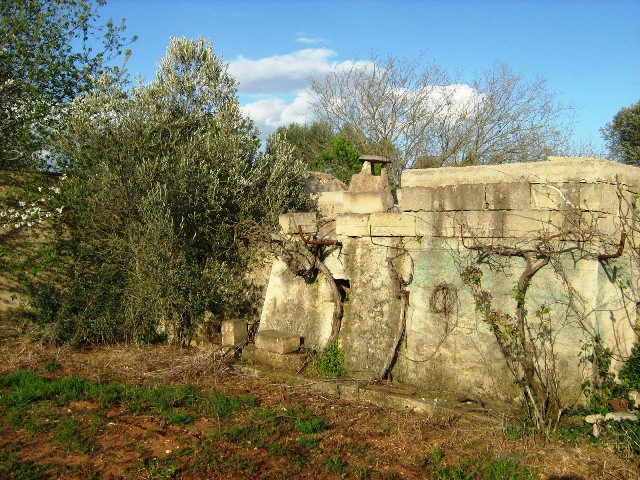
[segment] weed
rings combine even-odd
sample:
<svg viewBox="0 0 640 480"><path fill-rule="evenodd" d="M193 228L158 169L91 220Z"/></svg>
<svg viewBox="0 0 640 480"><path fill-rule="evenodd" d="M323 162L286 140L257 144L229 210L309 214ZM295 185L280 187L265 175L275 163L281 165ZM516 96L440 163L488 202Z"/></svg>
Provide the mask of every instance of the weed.
<svg viewBox="0 0 640 480"><path fill-rule="evenodd" d="M591 425L584 422L584 416L579 416L574 419L570 417L561 422L558 426L552 437L564 443L576 446L583 441L590 441L595 438L591 435L592 429Z"/></svg>
<svg viewBox="0 0 640 480"><path fill-rule="evenodd" d="M315 366L322 375L333 377L340 377L345 376L347 372L345 366L344 367L345 356L339 345L337 340L326 346L326 347L320 356L315 359Z"/></svg>
<svg viewBox="0 0 640 480"><path fill-rule="evenodd" d="M357 467L354 472L355 477L359 479L368 479L372 477L375 472L373 469L367 466L360 466L362 467Z"/></svg>
<svg viewBox="0 0 640 480"><path fill-rule="evenodd" d="M93 383L89 385L86 394L89 399L97 403L101 408L109 408L115 406L121 402L124 390L122 386L118 384L105 383L99 382L101 383Z"/></svg>
<svg viewBox="0 0 640 480"><path fill-rule="evenodd" d="M221 418L229 418L233 416L238 409L244 406L249 406L256 407L259 403L255 397L247 396L232 398L215 391L208 393L205 397L202 404L202 411L207 414Z"/></svg>
<svg viewBox="0 0 640 480"><path fill-rule="evenodd" d="M288 457L290 452L289 448L285 443L281 442L271 442L266 443L267 450L270 456L274 457L278 456L283 457Z"/></svg>
<svg viewBox="0 0 640 480"><path fill-rule="evenodd" d="M297 440L300 446L307 449L314 450L318 448L319 446L319 442L318 438L310 436L304 436L302 437L301 437Z"/></svg>
<svg viewBox="0 0 640 480"><path fill-rule="evenodd" d="M231 461L233 465L234 470L238 470L244 473L248 477L253 475L258 471L258 467L255 463L239 454L236 453L231 456Z"/></svg>
<svg viewBox="0 0 640 480"><path fill-rule="evenodd" d="M526 418L517 418L516 420L508 423L504 425L503 430L505 437L511 440L515 440L533 434L535 431L535 426L530 419Z"/></svg>
<svg viewBox="0 0 640 480"><path fill-rule="evenodd" d="M314 415L311 415L305 418L299 418L295 419L294 423L294 427L298 432L308 434L313 434L321 432L327 429L327 422L323 419Z"/></svg>
<svg viewBox="0 0 640 480"><path fill-rule="evenodd" d="M61 370L62 369L62 365L58 362L50 361L51 362L47 362L44 366L45 371L49 372L50 373L55 373Z"/></svg>
<svg viewBox="0 0 640 480"><path fill-rule="evenodd" d="M326 458L323 465L324 469L327 474L346 474L346 469L348 465L344 460L337 455L335 455Z"/></svg>
<svg viewBox="0 0 640 480"><path fill-rule="evenodd" d="M509 459L495 459L493 460L481 462L478 469L480 474L480 478L491 480L533 480L539 478L537 472L533 469L524 465L520 465L517 461Z"/></svg>
<svg viewBox="0 0 640 480"><path fill-rule="evenodd" d="M7 406L26 406L32 403L50 396L50 381L42 377L34 372L21 370L0 377L0 386L8 388L9 392L0 396L0 404Z"/></svg>
<svg viewBox="0 0 640 480"><path fill-rule="evenodd" d="M63 405L73 401L77 401L85 399L89 383L83 378L76 375L72 375L53 380L50 385L51 387L49 395L57 398L59 404Z"/></svg>
<svg viewBox="0 0 640 480"><path fill-rule="evenodd" d="M45 464L38 464L30 460L23 460L19 458L14 448L5 446L0 452L0 478L11 478L25 480L44 480L49 478L48 470L49 466Z"/></svg>
<svg viewBox="0 0 640 480"><path fill-rule="evenodd" d="M151 479L168 478L174 478L178 472L178 470L173 459L157 460L159 459L144 459L144 466Z"/></svg>
<svg viewBox="0 0 640 480"><path fill-rule="evenodd" d="M162 417L167 423L183 427L195 421L197 417L191 413L180 410L169 409L162 412Z"/></svg>
<svg viewBox="0 0 640 480"><path fill-rule="evenodd" d="M38 421L40 416L36 413L24 407L17 407L9 410L6 415L7 420L10 426L17 430L23 430L32 435L37 435L47 428L46 425L50 426L52 424L46 424Z"/></svg>
<svg viewBox="0 0 640 480"><path fill-rule="evenodd" d="M538 478L536 470L519 464L516 460L503 458L493 459L482 458L473 462L463 458L456 464L450 466L444 463L444 452L438 447L434 447L429 454L427 458L419 459L416 463L417 467L430 473L430 477L440 480L470 480L474 479L487 480L533 480Z"/></svg>
<svg viewBox="0 0 640 480"><path fill-rule="evenodd" d="M631 354L620 371L619 378L628 389L640 390L640 345L635 345L632 349Z"/></svg>
<svg viewBox="0 0 640 480"><path fill-rule="evenodd" d="M352 455L364 455L369 449L371 445L367 443L350 442L345 445L345 447L348 453Z"/></svg>
<svg viewBox="0 0 640 480"><path fill-rule="evenodd" d="M88 453L96 450L98 447L97 443L91 434L88 434L87 429L83 428L83 423L70 417L66 416L60 419L54 431L54 437L57 441L66 446L71 450L80 453Z"/></svg>

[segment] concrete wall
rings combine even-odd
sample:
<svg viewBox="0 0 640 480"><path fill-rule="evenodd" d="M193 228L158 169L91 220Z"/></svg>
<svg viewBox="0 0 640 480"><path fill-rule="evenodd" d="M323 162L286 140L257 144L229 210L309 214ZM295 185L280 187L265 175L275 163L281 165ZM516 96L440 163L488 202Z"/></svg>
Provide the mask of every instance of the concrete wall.
<svg viewBox="0 0 640 480"><path fill-rule="evenodd" d="M640 187L640 172L637 168L597 159L550 158L547 162L536 163L404 171L396 207L389 209L381 199L387 192L371 191L332 192L319 198L319 213L331 217L332 230L322 235L340 242L342 246L324 260L336 279L349 287L340 339L350 374L374 379L390 350L400 317L397 277L404 281L409 294L405 336L392 371L393 379L423 388L471 393L488 393L507 398L515 394L513 379L506 368L494 336L476 308L472 293L462 284L460 273L469 265L479 266L484 272L483 287L493 295L493 306L513 316L516 309L512 291L525 265L521 257L488 256L469 248L474 246L533 247L545 238L553 248L564 250L556 267L549 265L535 276L527 297L530 323L536 328L535 310L542 305L551 307L554 349L561 374L561 388L568 400L578 399L588 365L579 363L581 350L595 332L602 336L613 351L625 356L635 340L636 306L634 294L639 276L628 246L621 258L599 261L597 254L617 251L623 224L629 219L626 201L632 202ZM259 329L279 329L299 333L307 346L322 349L329 335L333 308L332 297L322 274L311 284L287 271L279 261L274 262ZM434 311L432 298L445 284L454 307L445 314ZM582 300L580 311L568 307L568 283L572 289L572 298ZM294 214L281 217L287 232L299 218ZM352 197L362 198L368 196L374 200L351 203ZM620 288L620 281L629 287L626 292ZM300 223L308 222L308 217L300 216Z"/></svg>

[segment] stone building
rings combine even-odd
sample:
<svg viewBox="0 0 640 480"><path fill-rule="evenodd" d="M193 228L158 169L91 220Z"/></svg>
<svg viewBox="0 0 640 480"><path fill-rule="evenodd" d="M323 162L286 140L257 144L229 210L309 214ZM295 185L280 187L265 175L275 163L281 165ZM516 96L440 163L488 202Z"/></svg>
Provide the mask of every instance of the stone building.
<svg viewBox="0 0 640 480"><path fill-rule="evenodd" d="M614 370L636 341L638 269L633 205L640 190L640 169L595 158L549 158L546 162L404 171L395 199L389 189L384 159L367 157L361 173L353 177L348 190L316 192L318 212L281 215L282 234L297 242L302 230L307 239L335 244L323 248L320 256L340 291L344 309L338 340L350 375L362 379L388 378L421 388L493 395L510 399L518 392L495 333L478 303L478 290L490 294L492 314L499 315L503 334L517 315L517 287L529 260L535 263L547 257L550 261L532 276L526 294L527 328L540 370L555 372L563 398L569 403L580 400L582 381L593 373L588 357L597 341L612 351ZM320 272L313 281L293 273L282 260L274 259L258 331L284 331L300 337L307 348L324 349L332 332L335 298L330 284ZM482 273L481 286L474 291L461 277L471 266ZM382 174L375 176L371 165L382 163Z"/></svg>

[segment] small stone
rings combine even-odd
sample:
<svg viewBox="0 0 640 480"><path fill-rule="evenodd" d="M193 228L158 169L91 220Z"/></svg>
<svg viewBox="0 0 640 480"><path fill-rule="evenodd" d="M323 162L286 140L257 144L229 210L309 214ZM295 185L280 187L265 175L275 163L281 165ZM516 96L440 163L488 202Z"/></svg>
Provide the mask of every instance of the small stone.
<svg viewBox="0 0 640 480"><path fill-rule="evenodd" d="M605 420L621 421L624 420L638 421L638 417L636 414L621 412L611 412L606 415Z"/></svg>
<svg viewBox="0 0 640 480"><path fill-rule="evenodd" d="M600 414L593 414L585 417L585 420L586 422L591 424L595 424L600 421L604 419L604 416Z"/></svg>

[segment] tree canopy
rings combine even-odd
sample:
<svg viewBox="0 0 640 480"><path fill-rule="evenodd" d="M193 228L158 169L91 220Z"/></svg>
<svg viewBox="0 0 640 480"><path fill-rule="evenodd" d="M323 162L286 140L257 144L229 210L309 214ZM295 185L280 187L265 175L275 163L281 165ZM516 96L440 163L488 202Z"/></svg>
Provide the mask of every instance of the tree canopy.
<svg viewBox="0 0 640 480"><path fill-rule="evenodd" d="M300 125L296 123L278 128L275 133L284 138L292 145L295 154L307 165L309 170L331 174L348 185L352 175L359 172L363 166L358 159L361 154L365 153L365 147L355 144L353 132L347 129L335 134L327 123L315 122L309 125Z"/></svg>
<svg viewBox="0 0 640 480"><path fill-rule="evenodd" d="M601 131L609 149L612 159L621 162L637 166L640 166L640 101L629 107L624 107L614 116L613 120L604 127Z"/></svg>
<svg viewBox="0 0 640 480"><path fill-rule="evenodd" d="M234 223L248 218L267 225L277 222L277 215L305 205L308 198L303 189L306 167L292 155L291 147L274 136L268 153L260 153L257 133L250 120L242 115L236 95L236 81L227 73L227 65L214 52L210 43L200 38L196 41L172 38L165 57L161 61L154 81L127 89L111 75L102 75L93 88L77 97L69 108L58 143L59 168L70 175L63 185L65 221L72 227L71 240L63 244L69 263L68 276L58 282L62 289L55 298L61 299L54 315L57 339L79 343L120 340L144 340L162 330L178 343L187 343L208 310L219 320L228 314L241 314L247 291L243 287L243 259L234 241Z"/></svg>
<svg viewBox="0 0 640 480"><path fill-rule="evenodd" d="M477 74L467 85L434 64L425 65L420 59L404 59L391 56L384 58L373 56L369 62L358 63L347 69L337 67L323 78L312 81L312 89L317 99L314 107L317 120L327 123L336 132L350 127L356 133L356 144L363 145L367 153L382 155L393 160L396 180L402 169L418 165L438 166L490 164L539 160L566 147L571 133L571 107L560 104L543 79L527 80L516 74L506 65L498 64Z"/></svg>
<svg viewBox="0 0 640 480"><path fill-rule="evenodd" d="M121 55L127 56L129 52L124 47L136 38L125 40L123 35L125 28L124 19L118 25L109 20L102 25L99 20L98 9L105 4L105 0L93 2L82 0L0 0L0 167L29 167L43 160L37 153L50 149L50 143L58 128L63 106L68 104L78 93L87 90L95 76L107 70L118 71L117 66L110 66L112 61Z"/></svg>

